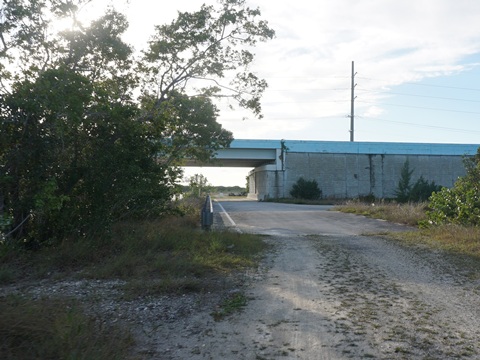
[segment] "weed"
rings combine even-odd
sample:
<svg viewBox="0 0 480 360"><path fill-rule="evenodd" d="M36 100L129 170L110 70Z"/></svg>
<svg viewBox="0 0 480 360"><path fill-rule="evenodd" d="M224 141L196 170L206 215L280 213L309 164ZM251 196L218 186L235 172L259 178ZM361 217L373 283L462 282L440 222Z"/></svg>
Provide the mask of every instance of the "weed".
<svg viewBox="0 0 480 360"><path fill-rule="evenodd" d="M246 296L242 293L238 292L233 294L229 297L223 301L218 310L211 314L216 322L221 320L227 316L243 308L247 304L247 300Z"/></svg>
<svg viewBox="0 0 480 360"><path fill-rule="evenodd" d="M173 217L167 219L152 221L124 222L114 227L108 238L86 238L76 241L66 240L58 245L33 252L24 252L0 243L0 283L10 283L25 279L33 280L47 276L52 279L73 278L124 279L124 295L127 300L141 296L156 296L166 293L178 293L208 291L210 286L217 286L208 279L258 264L259 255L267 246L259 236L225 232L202 232L192 226L187 217ZM28 359L32 358L53 359L123 359L131 341L128 335L106 325L99 319L93 319L83 314L81 307L73 301L61 300L27 300L12 298L8 300L0 299L0 355L2 359ZM238 294L226 300L218 314L225 316L245 305L246 299L243 294Z"/></svg>
<svg viewBox="0 0 480 360"><path fill-rule="evenodd" d="M229 232L201 232L189 225L189 220L181 217L172 217L167 219L152 221L125 222L114 226L110 238L102 239L83 239L79 241L66 240L57 246L43 249L34 253L22 253L0 252L0 283L14 282L22 278L41 278L51 274L59 274L64 277L73 275L88 278L103 279L114 278L135 281L139 279L171 279L188 279L205 277L213 273L223 272L255 266L258 260L258 256L267 246L259 236ZM144 285L148 288L148 280Z"/></svg>
<svg viewBox="0 0 480 360"><path fill-rule="evenodd" d="M406 349L402 347L396 347L394 350L395 353L409 354L409 351Z"/></svg>
<svg viewBox="0 0 480 360"><path fill-rule="evenodd" d="M3 359L123 359L125 353L133 343L131 336L124 330L107 325L85 315L78 304L69 300L45 300L35 301L12 296L0 299L0 334L2 339L0 350Z"/></svg>
<svg viewBox="0 0 480 360"><path fill-rule="evenodd" d="M465 265L475 270L473 276L478 272L478 261L480 258L480 227L467 227L455 225L443 225L445 226L434 227L412 232L390 233L387 237L398 240L410 245L417 245L422 244L434 249L441 250L448 254L455 255L455 262L461 264Z"/></svg>

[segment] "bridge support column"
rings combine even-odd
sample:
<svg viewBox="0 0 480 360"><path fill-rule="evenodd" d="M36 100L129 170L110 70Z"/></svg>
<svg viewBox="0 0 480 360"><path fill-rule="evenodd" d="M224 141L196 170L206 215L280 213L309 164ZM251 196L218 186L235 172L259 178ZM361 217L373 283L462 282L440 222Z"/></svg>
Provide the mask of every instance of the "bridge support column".
<svg viewBox="0 0 480 360"><path fill-rule="evenodd" d="M261 201L268 199L285 197L284 191L285 173L283 170L277 170L276 165L265 165L254 169L248 174L249 188L249 193L247 197Z"/></svg>

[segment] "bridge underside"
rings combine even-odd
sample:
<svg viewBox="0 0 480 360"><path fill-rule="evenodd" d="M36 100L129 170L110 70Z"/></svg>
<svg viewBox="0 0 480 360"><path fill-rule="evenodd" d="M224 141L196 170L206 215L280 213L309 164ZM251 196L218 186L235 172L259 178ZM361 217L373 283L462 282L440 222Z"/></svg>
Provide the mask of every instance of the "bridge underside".
<svg viewBox="0 0 480 360"><path fill-rule="evenodd" d="M275 164L277 152L275 148L266 149L250 148L239 148L232 147L218 150L214 160L207 162L200 162L193 160L186 160L185 166L219 167L243 167L254 168L269 164Z"/></svg>
<svg viewBox="0 0 480 360"><path fill-rule="evenodd" d="M217 159L210 162L201 162L190 160L186 161L182 166L189 167L237 167L254 168L270 164L275 164L274 160L262 159Z"/></svg>

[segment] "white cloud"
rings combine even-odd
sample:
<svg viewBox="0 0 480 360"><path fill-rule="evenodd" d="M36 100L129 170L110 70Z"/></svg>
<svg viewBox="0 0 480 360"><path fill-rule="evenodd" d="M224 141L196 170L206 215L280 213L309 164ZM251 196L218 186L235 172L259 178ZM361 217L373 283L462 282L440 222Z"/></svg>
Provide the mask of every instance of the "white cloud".
<svg viewBox="0 0 480 360"><path fill-rule="evenodd" d="M369 106L362 114L362 116L371 118L375 118L381 116L386 111L382 108L377 106Z"/></svg>
<svg viewBox="0 0 480 360"><path fill-rule="evenodd" d="M478 68L479 64L468 60L469 56L480 53L480 28L478 24L480 1L470 0L316 0L279 1L275 0L247 0L252 7L260 7L263 17L276 31L277 36L273 41L258 44L255 50L256 60L252 69L267 80L270 86L263 99L264 120L241 120L245 113L238 111L222 110L220 121L239 138L270 138L334 140L347 140L350 106L351 61L355 61L356 79L356 113L371 118L391 116L380 103L389 95L384 93L402 84L440 77L450 76ZM132 27L128 38L138 47L145 43L154 25L168 23L175 18L178 10L197 10L203 3L216 4L216 0L180 0L174 1L134 0L126 8ZM396 123L378 122L372 138L365 128L364 138L376 140L384 125ZM393 135L402 140L401 131L393 131ZM431 132L427 132L429 137L424 141L430 141Z"/></svg>

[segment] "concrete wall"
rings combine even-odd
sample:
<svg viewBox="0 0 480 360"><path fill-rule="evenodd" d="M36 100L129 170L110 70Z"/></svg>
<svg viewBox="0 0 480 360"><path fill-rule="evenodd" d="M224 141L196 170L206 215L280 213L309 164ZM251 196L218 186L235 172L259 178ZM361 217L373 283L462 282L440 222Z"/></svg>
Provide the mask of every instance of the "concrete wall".
<svg viewBox="0 0 480 360"><path fill-rule="evenodd" d="M457 155L378 154L299 152L287 152L281 166L265 166L254 169L249 175L251 197L255 197L260 200L267 198L288 197L293 184L301 177L307 180L315 179L318 183L324 197L333 198L354 198L360 196L372 194L379 198L392 198L401 176L401 170L406 160L409 161L410 169L414 171L412 175L412 184L422 175L426 181L434 181L438 185L451 187L459 176L463 176L465 172L463 161L463 156Z"/></svg>
<svg viewBox="0 0 480 360"><path fill-rule="evenodd" d="M253 199L263 200L267 198L281 198L286 196L284 192L285 177L286 171L278 170L276 166L267 165L256 168L250 172L248 177L249 185L249 197Z"/></svg>

